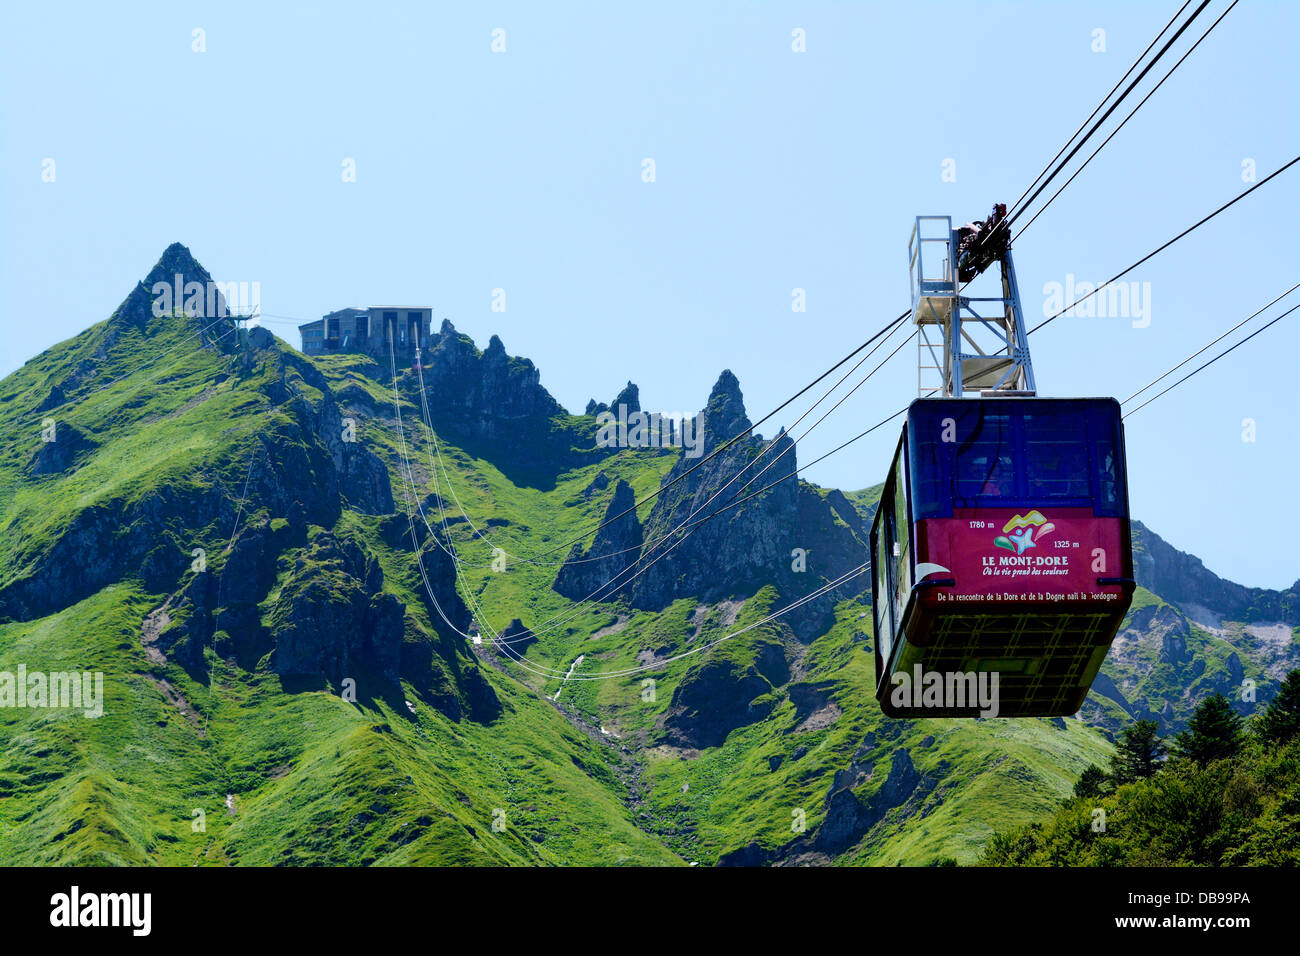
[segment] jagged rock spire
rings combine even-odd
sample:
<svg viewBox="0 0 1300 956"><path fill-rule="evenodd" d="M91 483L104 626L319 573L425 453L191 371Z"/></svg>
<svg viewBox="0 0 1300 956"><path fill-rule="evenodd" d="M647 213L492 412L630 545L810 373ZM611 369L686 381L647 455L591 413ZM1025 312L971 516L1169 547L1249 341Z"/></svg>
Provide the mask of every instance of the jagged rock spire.
<svg viewBox="0 0 1300 956"><path fill-rule="evenodd" d="M222 320L229 314L225 298L213 283L212 276L193 256L188 248L179 241L169 245L146 276L123 301L110 319L113 324L126 324L145 329L160 318L155 312L155 302L168 313L184 309L194 290L194 284L201 288L199 295L202 306L188 321L202 331L201 340L203 344L215 343L224 350L235 347L234 336L228 334L234 325Z"/></svg>
<svg viewBox="0 0 1300 956"><path fill-rule="evenodd" d="M575 544L552 585L557 592L574 600L585 600L601 587L594 600L606 600L613 598L627 582L627 576L619 578L620 574L637 561L643 540L643 530L633 507L636 500L632 487L627 481L619 479L602 520L608 523L597 532L591 548L584 554L580 544Z"/></svg>
<svg viewBox="0 0 1300 956"><path fill-rule="evenodd" d="M617 410L620 405L626 406L626 410L628 414L641 411L638 386L629 380L623 390L621 390L609 407L613 410Z"/></svg>
<svg viewBox="0 0 1300 956"><path fill-rule="evenodd" d="M704 446L707 451L731 439L749 429L751 425L746 413L743 397L737 377L726 368L720 375L712 390L704 412Z"/></svg>

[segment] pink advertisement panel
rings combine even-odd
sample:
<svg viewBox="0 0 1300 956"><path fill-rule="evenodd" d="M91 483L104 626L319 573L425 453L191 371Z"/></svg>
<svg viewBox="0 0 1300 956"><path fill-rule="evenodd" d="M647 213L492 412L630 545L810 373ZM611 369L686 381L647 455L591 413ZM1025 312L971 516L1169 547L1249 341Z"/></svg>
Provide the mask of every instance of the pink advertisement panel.
<svg viewBox="0 0 1300 956"><path fill-rule="evenodd" d="M954 579L957 586L935 588L922 592L925 605L960 603L1118 601L1123 593L1119 585L1097 586L1097 579L1128 576L1121 549L1122 522L1116 518L1095 518L1089 508L1032 509L979 508L955 510L953 518L929 519L917 523L916 581Z"/></svg>

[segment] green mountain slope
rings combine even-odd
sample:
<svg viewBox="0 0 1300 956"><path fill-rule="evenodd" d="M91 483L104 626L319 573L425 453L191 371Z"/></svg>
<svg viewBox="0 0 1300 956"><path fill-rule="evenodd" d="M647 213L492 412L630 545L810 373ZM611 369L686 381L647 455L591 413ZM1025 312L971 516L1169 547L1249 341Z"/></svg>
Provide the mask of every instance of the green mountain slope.
<svg viewBox="0 0 1300 956"><path fill-rule="evenodd" d="M221 864L734 864L974 862L995 832L1048 819L1085 767L1108 760L1110 730L1189 679L1191 699L1236 672L1211 646L1252 632L1207 633L1182 671L1150 651L1163 601L1145 596L1129 619L1130 647L1106 665L1115 693L1095 692L1081 720L886 721L874 702L867 577L845 584L802 617L765 618L857 562L879 488L844 495L792 479L731 513L736 535L686 535L650 591L629 588L599 603L555 590L562 566L584 554L617 494L640 501L680 467L676 449L599 448L592 415L570 415L546 393L531 362L508 356L497 338L483 351L446 323L426 356L424 378L357 353L308 359L258 329L244 341L228 320L152 314L147 291L157 277L210 278L175 244L110 319L37 357L0 384L0 672L103 672L103 717L66 709L0 707L0 863ZM704 473L636 510L640 553L686 515L726 477ZM738 386L724 376L712 397L714 442L745 418ZM1238 646L1241 672L1269 678L1271 663ZM806 550L806 573L785 556ZM58 439L41 441L50 418Z"/></svg>

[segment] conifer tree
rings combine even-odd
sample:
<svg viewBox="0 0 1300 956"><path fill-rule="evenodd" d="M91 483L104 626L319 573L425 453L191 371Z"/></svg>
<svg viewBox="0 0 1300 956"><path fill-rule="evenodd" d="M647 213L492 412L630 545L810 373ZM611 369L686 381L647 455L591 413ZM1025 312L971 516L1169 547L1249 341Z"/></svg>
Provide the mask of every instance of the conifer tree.
<svg viewBox="0 0 1300 956"><path fill-rule="evenodd" d="M1090 765L1083 772L1074 787L1074 796L1082 798L1097 798L1105 795L1113 790L1112 780L1106 772L1096 765Z"/></svg>
<svg viewBox="0 0 1300 956"><path fill-rule="evenodd" d="M1124 729L1117 745L1117 751L1112 760L1111 773L1118 785L1153 776L1165 752L1163 739L1158 735L1158 724L1151 720L1139 720Z"/></svg>
<svg viewBox="0 0 1300 956"><path fill-rule="evenodd" d="M1290 671L1278 692L1259 721L1258 733L1261 738L1272 743L1281 743L1295 737L1300 730L1300 669Z"/></svg>
<svg viewBox="0 0 1300 956"><path fill-rule="evenodd" d="M1239 751L1242 743L1242 718L1232 710L1227 698L1220 694L1214 694L1199 705L1186 730L1176 738L1175 744L1178 755L1193 760L1203 766L1213 761L1233 756Z"/></svg>

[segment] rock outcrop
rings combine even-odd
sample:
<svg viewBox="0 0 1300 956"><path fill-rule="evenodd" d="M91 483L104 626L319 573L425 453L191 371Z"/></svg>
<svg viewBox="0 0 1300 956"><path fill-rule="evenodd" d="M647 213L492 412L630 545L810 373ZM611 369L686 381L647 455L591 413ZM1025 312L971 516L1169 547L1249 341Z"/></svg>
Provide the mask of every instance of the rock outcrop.
<svg viewBox="0 0 1300 956"><path fill-rule="evenodd" d="M812 848L817 852L835 854L851 847L892 810L903 805L913 798L923 779L906 749L894 750L886 781L864 803L848 786L837 790L833 785L824 802L824 818L812 841Z"/></svg>
<svg viewBox="0 0 1300 956"><path fill-rule="evenodd" d="M26 470L29 475L37 476L61 473L71 470L81 461L98 447L98 443L92 439L82 430L70 423L60 424L56 420L51 441L42 441L37 451L33 453Z"/></svg>
<svg viewBox="0 0 1300 956"><path fill-rule="evenodd" d="M524 625L520 619L514 618L498 635L500 641L508 643L510 652L507 656L525 655L529 647L538 640L532 631Z"/></svg>
<svg viewBox="0 0 1300 956"><path fill-rule="evenodd" d="M581 494L582 500L590 500L596 493L604 490L608 487L610 480L608 475L602 470L597 475L584 489Z"/></svg>
<svg viewBox="0 0 1300 956"><path fill-rule="evenodd" d="M863 745L850 768L837 774L823 801L823 820L815 832L794 839L784 846L769 848L753 843L719 857L718 866L738 866L791 865L810 862L824 863L856 845L893 811L903 808L903 813L916 813L934 791L934 783L915 766L909 752L904 748L893 749L886 778L876 791L865 797L859 795L854 789L878 770L866 753L871 747L869 742Z"/></svg>
<svg viewBox="0 0 1300 956"><path fill-rule="evenodd" d="M767 444L757 437L743 434L750 427L738 381L730 371L723 371L712 391L702 417L702 457L692 460L683 452L665 478L645 525L646 548L642 572L626 591L635 606L660 610L678 598L690 595L706 602L751 593L784 573L796 530L798 483L791 473L796 466L792 442L782 434L764 459L777 462L760 478L754 479L762 465L736 476ZM685 526L779 478L783 480L759 496L710 521L700 523L687 534Z"/></svg>
<svg viewBox="0 0 1300 956"><path fill-rule="evenodd" d="M515 483L550 489L558 473L593 462L615 453L617 449L596 447L596 431L571 418L540 382L540 373L529 359L508 355L499 337L493 335L486 350L480 352L469 337L458 332L449 321L444 321L425 358L425 389L434 428L468 453L490 460ZM418 383L408 375L402 382L403 393L419 408Z"/></svg>
<svg viewBox="0 0 1300 956"><path fill-rule="evenodd" d="M329 454L333 483L346 503L354 510L367 514L386 515L394 511L391 481L387 467L380 458L368 449L357 432L358 423L350 418L347 422L327 381L309 360L289 353L283 353L279 394L284 397L292 390L290 376L299 376L322 395L319 403L314 404L298 399L295 404L305 429L312 433Z"/></svg>
<svg viewBox="0 0 1300 956"><path fill-rule="evenodd" d="M230 319L226 300L208 272L194 259L187 247L177 242L170 244L147 275L122 302L109 321L110 327L134 327L148 333L162 324L176 321L174 315L185 312L184 323L195 333L193 346L213 348L223 352L233 352L238 344L234 322ZM169 300L163 302L154 290L161 283L169 287ZM163 317L155 315L155 302L166 305L169 301L171 308ZM193 282L202 288L199 299L191 299ZM176 301L175 291L178 275L182 301Z"/></svg>
<svg viewBox="0 0 1300 956"><path fill-rule="evenodd" d="M560 405L540 383L540 372L530 360L508 355L500 338L493 334L486 350L480 352L469 337L456 331L451 322L444 320L425 358L425 381L437 423L452 427L463 435L490 442L517 438L521 425L535 424L563 411Z"/></svg>
<svg viewBox="0 0 1300 956"><path fill-rule="evenodd" d="M281 675L322 676L333 683L368 672L377 672L388 681L398 680L404 627L405 605L395 597L382 591L383 575L376 560L352 540L321 531L295 558L270 617L270 636L274 648L270 667Z"/></svg>
<svg viewBox="0 0 1300 956"><path fill-rule="evenodd" d="M585 408L584 414L593 417L605 412L611 412L617 416L621 405L626 416L641 411L638 386L629 380L612 402L608 404L590 399Z"/></svg>
<svg viewBox="0 0 1300 956"><path fill-rule="evenodd" d="M752 434L738 381L730 371L722 372L702 413L702 455L692 459L684 450L661 484L662 489L645 523L641 564L635 579L616 589L638 607L658 610L687 595L705 602L751 595L765 585L774 584L782 596L794 601L866 560L866 548L859 536L862 521L842 494L823 495L796 479L797 457L792 439L782 431L770 443ZM785 620L803 640L823 632L835 600L861 590L868 580L865 575L788 615ZM701 520L729 505L735 505L711 520Z"/></svg>
<svg viewBox="0 0 1300 956"><path fill-rule="evenodd" d="M552 585L557 592L573 600L605 600L618 591L628 576L624 572L635 564L640 554L642 542L642 529L635 510L635 497L631 487L626 481L619 479L591 547L584 552L580 543L575 543Z"/></svg>
<svg viewBox="0 0 1300 956"><path fill-rule="evenodd" d="M689 458L684 450L666 476L643 529L632 512L600 530L589 552L575 545L552 585L570 599L625 600L636 607L659 611L685 596L705 604L734 604L772 586L778 595L772 609L790 604L866 561L864 521L845 496L798 482L795 444L782 430L770 444L752 433L738 381L730 371L721 373L701 417L701 456ZM790 679L785 654L779 643L757 642L752 660L730 657L710 659L688 671L679 682L663 726L668 739L682 747L716 746L733 730L766 717L780 697L773 694ZM809 641L826 631L836 602L870 585L864 574L781 617L799 640ZM621 481L605 513L605 521L633 506L632 489ZM707 520L703 520L733 502L735 506Z"/></svg>
<svg viewBox="0 0 1300 956"><path fill-rule="evenodd" d="M641 405L639 397L639 389L637 385L629 380L626 385L615 398L608 408L618 415L621 408L626 415L641 411Z"/></svg>
<svg viewBox="0 0 1300 956"><path fill-rule="evenodd" d="M779 643L763 641L756 646L753 663L739 663L725 657L710 657L691 669L676 686L664 724L668 739L678 746L696 748L720 746L733 730L761 720L770 714L777 702L772 690L789 682L790 673L783 649Z"/></svg>
<svg viewBox="0 0 1300 956"><path fill-rule="evenodd" d="M1168 601L1181 605L1197 605L1212 609L1225 618L1247 622L1262 621L1282 621L1293 626L1300 625L1300 580L1284 591L1247 587L1221 578L1207 569L1199 558L1177 550L1139 522L1135 520L1132 524L1135 575L1139 584Z"/></svg>

